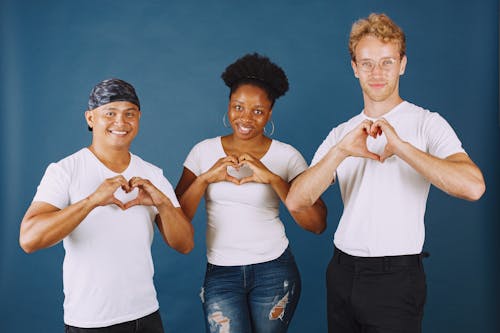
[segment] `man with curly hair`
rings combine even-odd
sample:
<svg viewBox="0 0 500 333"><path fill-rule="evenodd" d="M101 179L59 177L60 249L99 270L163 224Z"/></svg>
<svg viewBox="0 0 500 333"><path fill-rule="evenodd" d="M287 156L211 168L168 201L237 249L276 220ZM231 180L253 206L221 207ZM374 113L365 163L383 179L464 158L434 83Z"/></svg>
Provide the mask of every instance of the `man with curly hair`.
<svg viewBox="0 0 500 333"><path fill-rule="evenodd" d="M335 251L327 270L327 307L329 332L420 332L426 295L426 281L422 263L424 238L424 214L430 183L452 196L470 200L478 200L486 190L482 173L465 152L453 129L439 114L424 109L402 99L399 94L399 79L404 73L407 64L405 36L402 30L385 14L373 14L353 24L349 42L352 69L360 84L365 107L362 112L332 130L316 152L309 169L299 176L293 184L286 200L287 205L292 212L299 212L310 207L337 177L344 205L344 210L334 237Z"/></svg>

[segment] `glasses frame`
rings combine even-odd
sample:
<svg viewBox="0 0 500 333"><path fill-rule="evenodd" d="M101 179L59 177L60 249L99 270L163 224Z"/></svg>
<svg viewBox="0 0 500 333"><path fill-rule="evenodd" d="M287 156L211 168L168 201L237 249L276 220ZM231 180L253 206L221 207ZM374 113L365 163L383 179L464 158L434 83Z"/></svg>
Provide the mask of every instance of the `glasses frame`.
<svg viewBox="0 0 500 333"><path fill-rule="evenodd" d="M387 72L393 70L398 61L398 59L394 57L385 57L380 59L377 61L370 59L364 59L358 62L358 61L355 62L358 69L363 72L368 73L370 73L374 71L374 70L377 66L382 70ZM369 65L369 67L363 66L364 65ZM389 64L384 62L389 61Z"/></svg>

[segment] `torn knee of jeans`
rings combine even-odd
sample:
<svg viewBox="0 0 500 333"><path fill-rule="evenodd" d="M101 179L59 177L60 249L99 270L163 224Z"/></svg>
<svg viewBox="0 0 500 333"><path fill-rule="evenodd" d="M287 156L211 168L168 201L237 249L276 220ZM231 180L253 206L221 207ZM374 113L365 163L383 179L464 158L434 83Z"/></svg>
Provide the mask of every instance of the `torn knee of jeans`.
<svg viewBox="0 0 500 333"><path fill-rule="evenodd" d="M225 333L229 333L230 331L230 319L223 315L224 314L220 311L215 311L208 316L208 320L210 324L210 331L212 332Z"/></svg>
<svg viewBox="0 0 500 333"><path fill-rule="evenodd" d="M276 304L273 306L269 314L269 320L277 320L279 319L283 321L284 316L286 308L287 303L288 305L289 292L287 292L282 298L278 300Z"/></svg>

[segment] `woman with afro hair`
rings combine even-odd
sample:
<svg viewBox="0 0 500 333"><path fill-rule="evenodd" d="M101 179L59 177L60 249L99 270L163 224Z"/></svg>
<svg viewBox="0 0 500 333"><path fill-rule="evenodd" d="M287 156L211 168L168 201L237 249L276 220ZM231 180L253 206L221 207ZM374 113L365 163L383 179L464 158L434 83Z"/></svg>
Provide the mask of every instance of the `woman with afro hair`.
<svg viewBox="0 0 500 333"><path fill-rule="evenodd" d="M204 283L200 295L204 309L207 332L218 332L257 333L264 332L277 333L286 332L300 297L301 280L279 213L280 201L284 203L293 179L307 169L307 164L301 154L291 146L271 138L266 133L265 127L269 123L274 128L271 119L275 100L288 91L288 80L283 70L266 57L255 53L244 56L226 68L221 77L230 90L227 118L233 133L204 140L194 146L185 161L183 173L175 191L186 215L192 219L203 195L206 201L207 221L206 243L208 260ZM326 208L320 198L311 208L292 214L293 218L303 229L320 234L326 228Z"/></svg>

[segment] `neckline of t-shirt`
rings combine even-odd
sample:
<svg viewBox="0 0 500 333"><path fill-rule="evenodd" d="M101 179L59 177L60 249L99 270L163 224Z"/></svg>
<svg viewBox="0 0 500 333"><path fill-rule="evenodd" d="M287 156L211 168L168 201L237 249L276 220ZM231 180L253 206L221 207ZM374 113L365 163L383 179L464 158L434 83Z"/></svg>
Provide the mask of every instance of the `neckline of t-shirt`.
<svg viewBox="0 0 500 333"><path fill-rule="evenodd" d="M227 156L222 143L222 136L217 136L219 145L218 146L220 151L219 152L223 157ZM262 161L268 156L275 143L275 139L271 139L271 143L268 149L265 153L259 160Z"/></svg>
<svg viewBox="0 0 500 333"><path fill-rule="evenodd" d="M364 112L364 108L361 114L364 119L372 120L370 121L375 121L381 118L386 118L386 119L391 116L402 108L403 106L404 105L408 103L407 101L403 100L402 102L397 105L389 111L382 116L378 118L375 118L367 116Z"/></svg>
<svg viewBox="0 0 500 333"><path fill-rule="evenodd" d="M126 173L131 167L132 163L132 158L133 160L134 156L131 152L129 152L130 156L130 161L127 167L120 173L114 171L110 169L100 161L88 147L85 147L84 150L86 150L96 162L99 166L109 172L110 172L115 175L122 175Z"/></svg>

